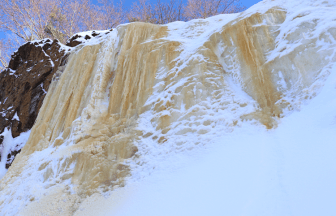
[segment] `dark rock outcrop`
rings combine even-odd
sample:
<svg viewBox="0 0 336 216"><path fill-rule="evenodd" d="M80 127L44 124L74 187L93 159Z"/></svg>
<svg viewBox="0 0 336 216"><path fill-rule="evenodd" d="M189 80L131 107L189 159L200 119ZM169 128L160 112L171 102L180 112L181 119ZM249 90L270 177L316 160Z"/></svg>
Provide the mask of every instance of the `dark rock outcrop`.
<svg viewBox="0 0 336 216"><path fill-rule="evenodd" d="M17 137L22 133L31 129L37 116L54 74L59 68L65 64L71 48L60 43L56 40L44 39L44 40L25 43L12 55L8 68L0 73L0 134L7 128L10 128L13 138ZM20 146L13 146L7 156L6 169L10 166L16 156L21 150ZM0 154L3 147L3 141L4 137L0 135Z"/></svg>
<svg viewBox="0 0 336 216"><path fill-rule="evenodd" d="M89 40L96 37L98 38L104 35L104 34L108 34L114 30L112 29L108 30L100 31L91 31L79 33L74 35L70 38L68 40L66 43L67 46L74 47L80 44L84 43Z"/></svg>

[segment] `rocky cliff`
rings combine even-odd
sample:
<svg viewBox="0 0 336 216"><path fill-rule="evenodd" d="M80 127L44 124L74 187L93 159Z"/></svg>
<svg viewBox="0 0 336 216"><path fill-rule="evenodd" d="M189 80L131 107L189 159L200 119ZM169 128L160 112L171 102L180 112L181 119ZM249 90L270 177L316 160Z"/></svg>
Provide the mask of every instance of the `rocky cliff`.
<svg viewBox="0 0 336 216"><path fill-rule="evenodd" d="M143 23L133 23L120 26L73 48L62 73L56 76L50 85L52 63L45 71L45 81L19 81L28 89L17 90L18 94L28 94L27 98L34 98L34 89L48 90L27 142L0 183L1 194L0 206L20 206L20 208L2 208L1 213L11 215L21 211L25 214L73 215L82 201L93 194L107 192L123 186L130 180L140 178L142 172L154 169L149 157L161 157L172 152L189 151L200 145L205 145L220 133L229 133L246 121L274 130L284 117L318 94L336 61L336 43L335 4L324 1L291 2L282 0L270 1L260 3L241 14L221 15L202 20L193 20L189 22L176 22L161 26ZM11 113L6 115L9 120L17 113L23 123L14 122L12 127L13 135L17 134L16 130L25 131L32 123L27 115L32 105L16 105ZM13 81L18 69L13 67L0 75L13 73ZM22 182L27 182L35 187L27 187ZM53 65L62 65L62 60ZM11 194L10 200L5 194Z"/></svg>
<svg viewBox="0 0 336 216"><path fill-rule="evenodd" d="M0 73L0 133L3 133L6 129L10 131L11 137L15 139L10 141L12 144L4 155L7 159L5 168L8 169L15 157L21 150L27 140L26 138L18 139L21 134L26 137L21 133L29 132L35 121L45 96L48 90L53 77L58 77L64 70L71 48L86 42L95 37L101 37L103 33L107 34L111 31L93 31L76 34L67 41L66 45L61 44L56 40L52 41L48 39L26 43L19 48L13 55L10 61L8 68ZM0 161L5 148L3 142L4 136L0 134Z"/></svg>
<svg viewBox="0 0 336 216"><path fill-rule="evenodd" d="M11 59L7 69L0 73L0 132L3 133L6 128L9 128L13 138L18 137L21 133L29 131L32 128L50 84L53 76L58 69L63 70L66 60L68 51L67 47L61 44L57 41L52 41L48 39L34 42L29 42L21 46L14 54ZM5 156L7 156L6 169L10 166L14 158L20 151L23 145L24 141L13 144ZM4 136L0 136L0 145L4 150L3 142Z"/></svg>

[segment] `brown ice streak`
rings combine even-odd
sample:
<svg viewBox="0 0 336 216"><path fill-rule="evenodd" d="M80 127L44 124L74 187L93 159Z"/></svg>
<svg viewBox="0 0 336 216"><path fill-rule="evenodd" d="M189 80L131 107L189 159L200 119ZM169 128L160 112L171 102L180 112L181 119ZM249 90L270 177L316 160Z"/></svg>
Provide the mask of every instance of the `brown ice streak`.
<svg viewBox="0 0 336 216"><path fill-rule="evenodd" d="M266 61L265 57L265 53L270 50L274 49L275 43L270 28L266 25L262 25L255 27L255 25L262 24L264 20L269 19L269 14L273 20L270 21L280 25L285 20L286 12L281 10L271 9L267 13L263 14L256 13L247 18L232 22L226 26L221 33L215 33L205 45L212 51L217 48L220 41L224 43L224 45L236 48L236 60L241 64L241 77L243 80L243 86L245 91L257 101L260 107L260 110L241 117L243 119L255 119L259 121L269 129L277 126L274 117L280 117L282 110L275 104L281 97L282 93L277 90L272 77L272 69ZM218 58L222 58L220 56L214 57L209 56L218 64Z"/></svg>

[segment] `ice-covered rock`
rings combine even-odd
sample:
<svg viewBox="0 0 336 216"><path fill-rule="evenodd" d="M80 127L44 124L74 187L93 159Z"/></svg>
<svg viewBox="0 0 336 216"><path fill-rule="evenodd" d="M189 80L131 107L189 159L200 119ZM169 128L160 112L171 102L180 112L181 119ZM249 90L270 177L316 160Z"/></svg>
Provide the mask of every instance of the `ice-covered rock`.
<svg viewBox="0 0 336 216"><path fill-rule="evenodd" d="M84 199L90 195L112 191L153 171L153 161L164 160L164 155L191 150L214 140L219 134L231 132L248 120L252 124L275 130L282 119L317 95L328 78L336 61L336 4L331 1L315 0L296 1L282 0L266 0L241 13L217 16L186 22L176 22L165 25L155 25L143 23L132 23L120 26L110 32L78 45L72 50L63 73L56 76L52 82L26 144L0 183L0 212L5 215L15 215L21 211L26 215L43 213L48 215L73 214Z"/></svg>

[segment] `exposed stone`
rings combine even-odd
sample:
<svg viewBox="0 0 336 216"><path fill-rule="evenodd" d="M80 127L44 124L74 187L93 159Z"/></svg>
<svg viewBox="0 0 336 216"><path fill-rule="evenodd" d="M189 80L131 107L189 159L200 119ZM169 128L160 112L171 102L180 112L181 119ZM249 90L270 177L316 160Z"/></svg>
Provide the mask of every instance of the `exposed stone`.
<svg viewBox="0 0 336 216"><path fill-rule="evenodd" d="M26 132L32 128L52 79L53 76L60 66L65 65L68 56L68 52L71 48L63 45L56 40L44 39L46 40L35 41L26 43L19 48L12 56L7 69L0 73L0 133L2 133L6 127L11 129L13 138L19 136L22 132ZM7 157L6 169L10 166L16 155L20 152L20 148L11 149L11 150ZM0 146L2 146L3 136L0 140ZM13 118L17 116L19 118Z"/></svg>

